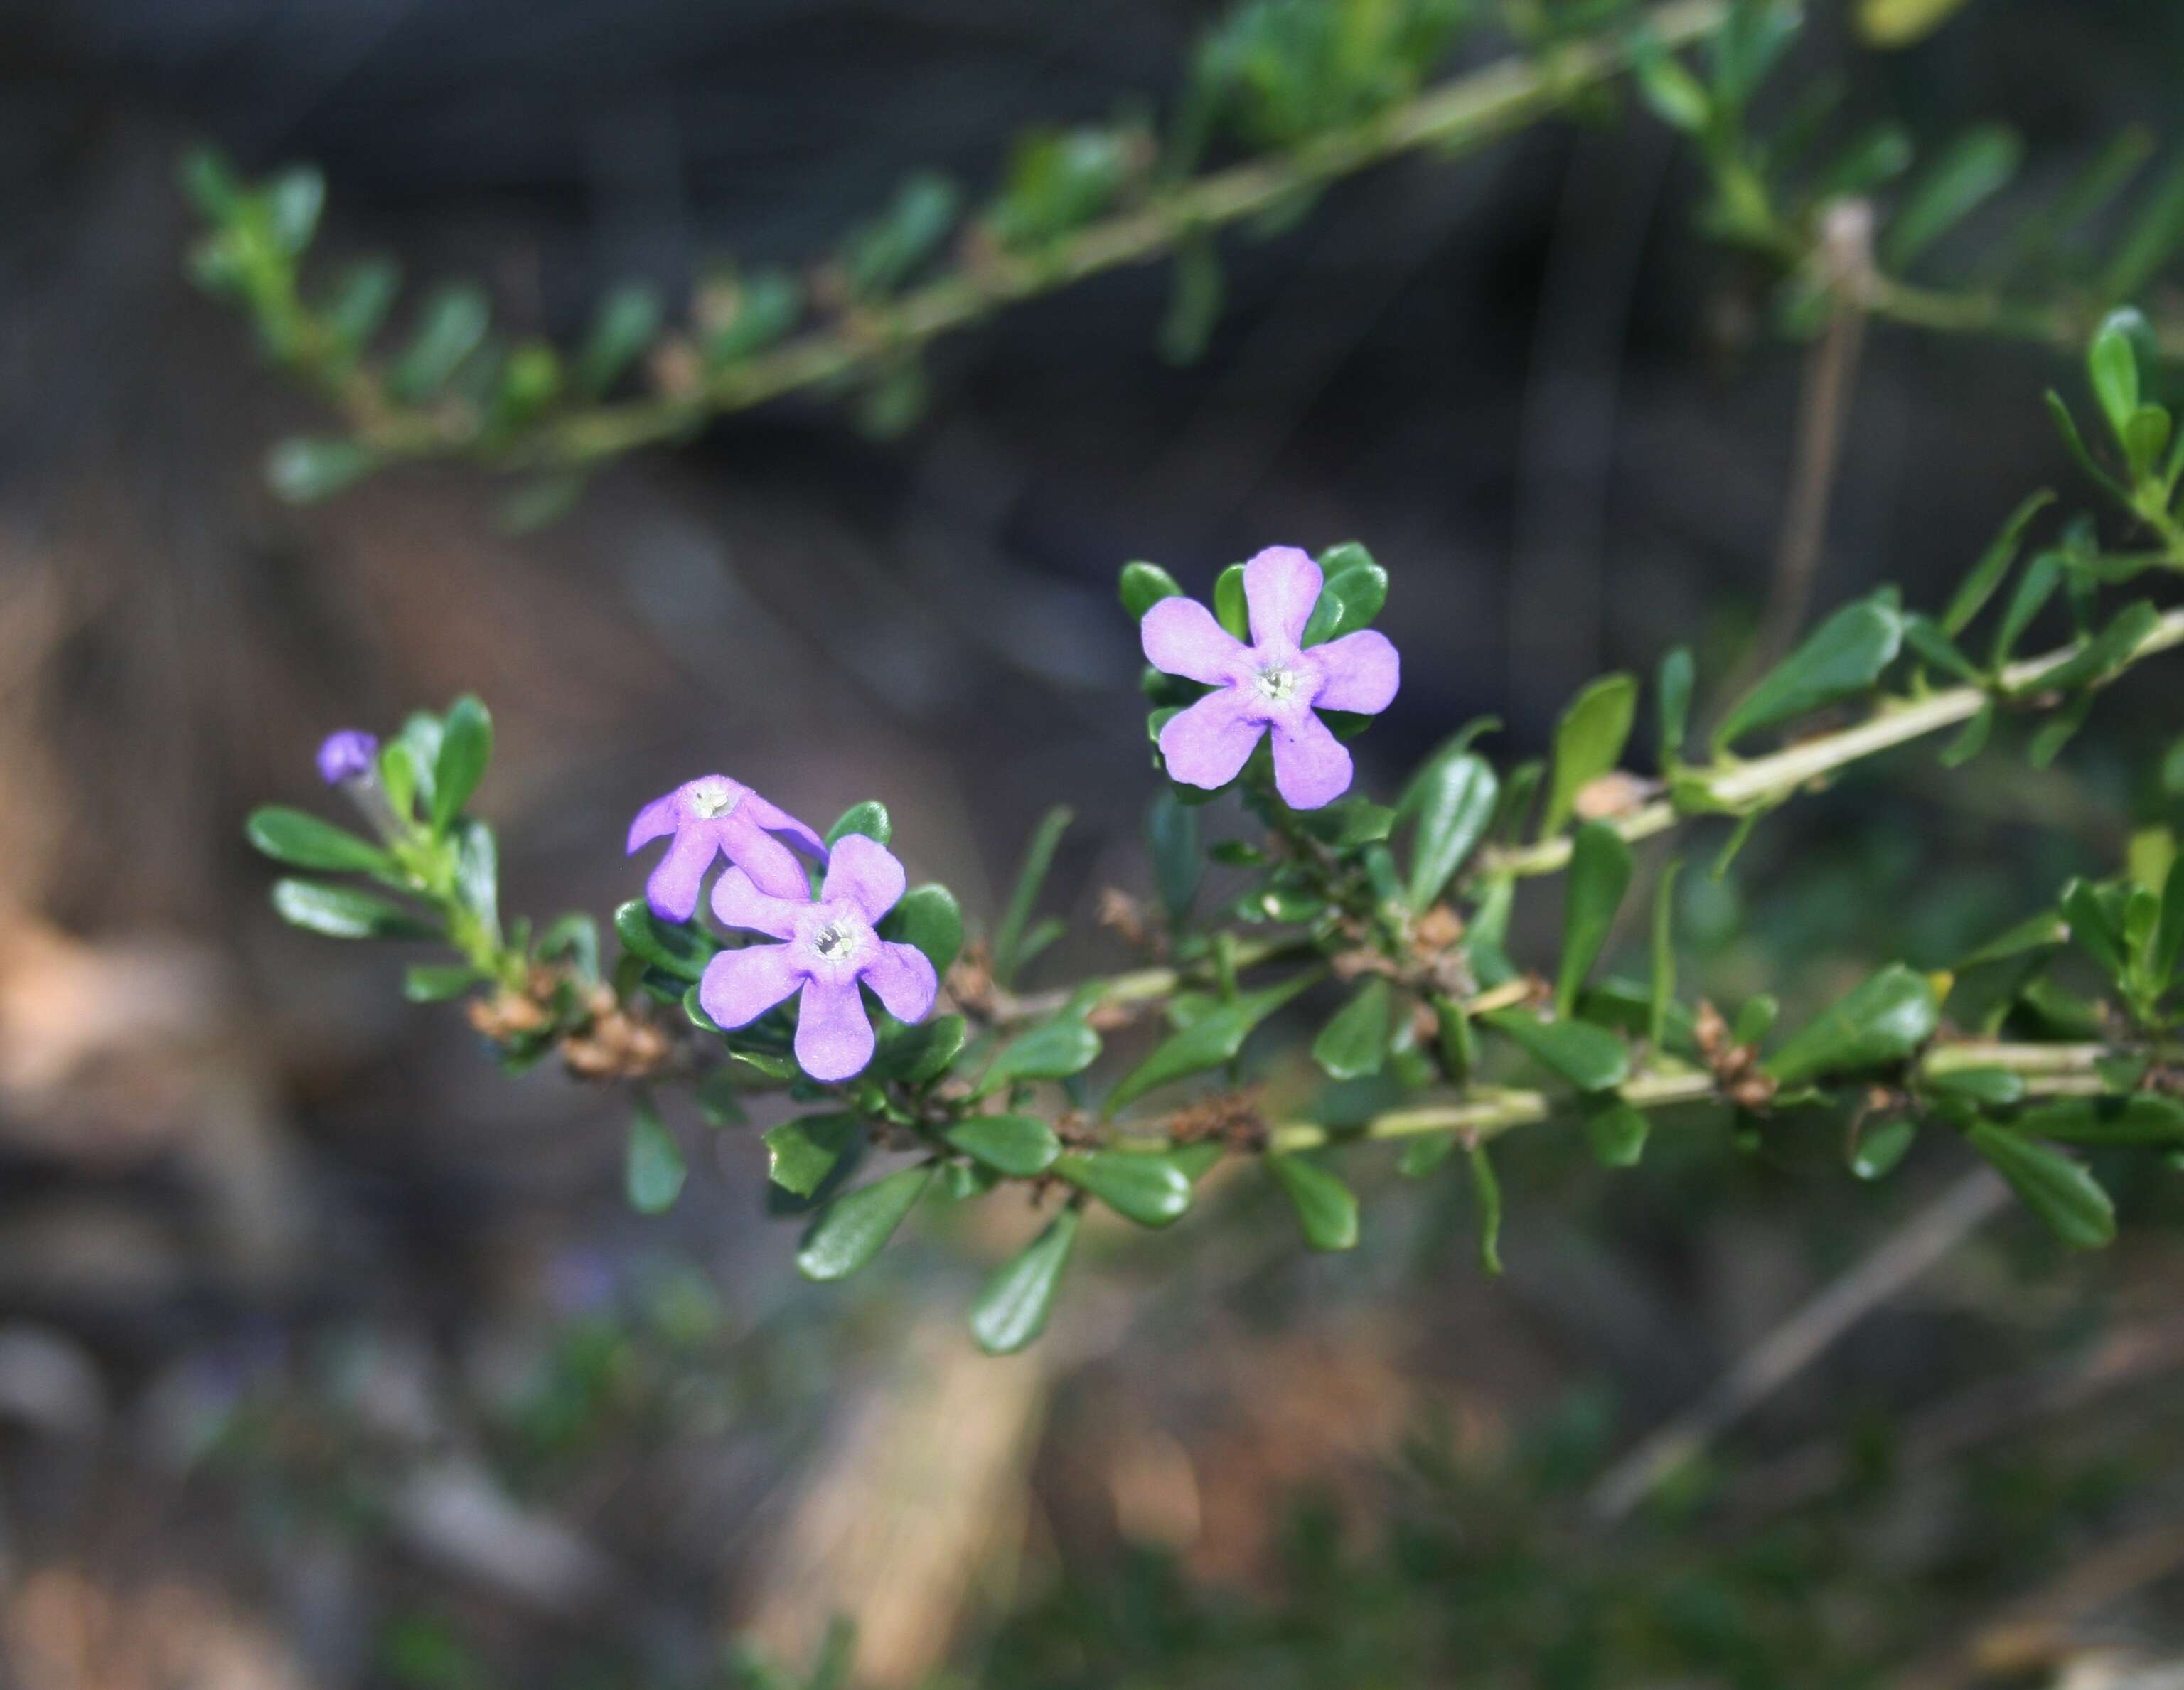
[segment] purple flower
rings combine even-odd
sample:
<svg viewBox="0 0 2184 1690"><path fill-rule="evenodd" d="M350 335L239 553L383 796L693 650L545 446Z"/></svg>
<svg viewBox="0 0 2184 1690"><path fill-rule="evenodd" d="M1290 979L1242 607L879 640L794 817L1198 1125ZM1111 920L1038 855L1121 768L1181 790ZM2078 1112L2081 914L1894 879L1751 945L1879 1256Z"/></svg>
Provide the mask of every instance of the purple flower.
<svg viewBox="0 0 2184 1690"><path fill-rule="evenodd" d="M348 729L333 733L323 741L316 754L317 767L327 785L337 786L372 772L380 741L374 735L360 730Z"/></svg>
<svg viewBox="0 0 2184 1690"><path fill-rule="evenodd" d="M717 852L744 869L757 888L777 898L800 899L809 895L805 873L778 834L823 864L827 859L827 848L815 832L743 784L716 773L690 781L641 809L630 825L627 850L632 855L650 841L672 834L674 841L647 880L648 901L654 912L666 921L683 922L695 912L702 879Z"/></svg>
<svg viewBox="0 0 2184 1690"><path fill-rule="evenodd" d="M886 848L862 835L849 834L836 845L817 900L769 895L738 867L726 872L714 888L712 911L723 925L764 933L785 942L722 951L709 962L699 985L699 1003L723 1029L741 1028L801 990L794 1046L797 1062L812 1079L843 1081L862 1071L872 1057L876 1038L858 987L868 984L889 1012L902 1022L916 1022L932 1008L939 986L932 962L913 945L879 939L873 926L902 896L906 881L903 866Z"/></svg>
<svg viewBox="0 0 2184 1690"><path fill-rule="evenodd" d="M1399 688L1399 658L1392 642L1378 631L1364 630L1306 649L1299 643L1323 585L1323 572L1310 556L1294 547L1270 547L1245 565L1243 579L1253 643L1247 646L1224 630L1203 604L1173 596L1153 605L1141 621L1144 654L1154 667L1217 689L1167 722L1159 736L1159 748L1172 778L1210 789L1234 779L1265 732L1271 728L1276 785L1283 799L1295 809L1321 808L1346 790L1353 778L1351 755L1313 712L1323 709L1373 714L1386 709Z"/></svg>

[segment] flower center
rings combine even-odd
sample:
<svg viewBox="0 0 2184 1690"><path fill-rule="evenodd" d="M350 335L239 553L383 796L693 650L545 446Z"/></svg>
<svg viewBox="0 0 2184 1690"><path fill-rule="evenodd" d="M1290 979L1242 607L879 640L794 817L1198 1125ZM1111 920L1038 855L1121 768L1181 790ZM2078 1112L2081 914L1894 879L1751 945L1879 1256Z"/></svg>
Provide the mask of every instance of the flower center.
<svg viewBox="0 0 2184 1690"><path fill-rule="evenodd" d="M1301 683L1301 677L1297 670L1280 662L1275 662L1261 668L1256 675L1254 683L1258 693L1267 702L1277 704L1285 703L1295 695Z"/></svg>
<svg viewBox="0 0 2184 1690"><path fill-rule="evenodd" d="M726 787L709 784L694 789L690 796L690 808L698 819L716 819L734 807L736 798Z"/></svg>
<svg viewBox="0 0 2184 1690"><path fill-rule="evenodd" d="M857 948L858 936L855 925L844 918L836 918L828 922L814 934L811 942L813 950L823 959L839 962L849 957Z"/></svg>

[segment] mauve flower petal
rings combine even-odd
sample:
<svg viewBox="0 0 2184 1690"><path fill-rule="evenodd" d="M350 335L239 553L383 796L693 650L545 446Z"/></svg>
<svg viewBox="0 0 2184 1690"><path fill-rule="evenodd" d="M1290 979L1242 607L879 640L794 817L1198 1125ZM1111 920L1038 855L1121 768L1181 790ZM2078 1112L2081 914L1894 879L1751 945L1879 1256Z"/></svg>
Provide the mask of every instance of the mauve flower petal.
<svg viewBox="0 0 2184 1690"><path fill-rule="evenodd" d="M662 919L678 923L688 920L696 910L703 877L713 862L716 850L715 830L710 827L686 824L677 832L672 844L647 881L648 905Z"/></svg>
<svg viewBox="0 0 2184 1690"><path fill-rule="evenodd" d="M1282 644L1297 645L1324 584L1322 570L1307 554L1294 547L1271 547L1260 551L1245 565L1244 585L1254 644Z"/></svg>
<svg viewBox="0 0 2184 1690"><path fill-rule="evenodd" d="M878 922L903 895L907 878L902 864L888 849L866 836L852 834L843 836L834 846L822 889L822 899L829 903L847 899L868 922Z"/></svg>
<svg viewBox="0 0 2184 1690"><path fill-rule="evenodd" d="M1205 605L1188 598L1172 596L1156 603L1141 619L1141 644L1146 659L1156 670L1211 685L1226 684L1234 678L1247 649L1224 629Z"/></svg>
<svg viewBox="0 0 2184 1690"><path fill-rule="evenodd" d="M1328 804L1348 789L1352 780L1352 761L1348 751L1318 717L1306 712L1294 725L1277 724L1274 729L1273 756L1278 790L1286 802L1297 810L1316 809Z"/></svg>
<svg viewBox="0 0 2184 1690"><path fill-rule="evenodd" d="M828 860L828 851L822 837L810 827L753 791L744 797L738 807L767 832L787 836L789 843L801 849L822 865Z"/></svg>
<svg viewBox="0 0 2184 1690"><path fill-rule="evenodd" d="M862 971L865 982L872 987L889 1014L905 1023L919 1021L930 1011L937 996L938 979L932 962L914 945L881 940L875 960Z"/></svg>
<svg viewBox="0 0 2184 1690"><path fill-rule="evenodd" d="M855 981L828 983L814 978L808 980L802 990L794 1048L798 1063L811 1078L827 1083L844 1080L862 1071L872 1059L876 1039Z"/></svg>
<svg viewBox="0 0 2184 1690"><path fill-rule="evenodd" d="M711 901L714 915L724 926L762 933L783 940L791 939L795 933L798 912L809 907L809 902L772 896L756 889L744 869L732 867L716 882Z"/></svg>
<svg viewBox="0 0 2184 1690"><path fill-rule="evenodd" d="M719 1026L732 1029L745 1026L787 998L805 978L793 965L793 950L788 945L761 945L718 952L706 966L699 985L699 1004Z"/></svg>
<svg viewBox="0 0 2184 1690"><path fill-rule="evenodd" d="M1266 724L1247 714L1248 706L1235 689L1212 693L1170 719L1161 731L1158 745L1170 776L1181 783L1211 789L1220 787L1235 777L1257 743Z"/></svg>
<svg viewBox="0 0 2184 1690"><path fill-rule="evenodd" d="M1375 715L1389 707L1398 690L1401 662L1396 648L1384 633L1368 629L1349 634L1313 648L1311 655L1318 660L1325 680L1313 701L1315 707Z"/></svg>
<svg viewBox="0 0 2184 1690"><path fill-rule="evenodd" d="M627 835L627 853L632 854L645 844L674 833L680 821L678 804L681 791L677 789L644 806L632 820Z"/></svg>
<svg viewBox="0 0 2184 1690"><path fill-rule="evenodd" d="M788 847L766 830L759 820L747 812L746 806L740 804L724 818L721 835L722 848L731 861L745 870L758 890L772 896L799 901L809 901L810 885L805 869Z"/></svg>
<svg viewBox="0 0 2184 1690"><path fill-rule="evenodd" d="M346 729L330 734L321 744L315 756L318 770L325 783L332 787L362 777L373 770L379 744L376 737L363 730Z"/></svg>

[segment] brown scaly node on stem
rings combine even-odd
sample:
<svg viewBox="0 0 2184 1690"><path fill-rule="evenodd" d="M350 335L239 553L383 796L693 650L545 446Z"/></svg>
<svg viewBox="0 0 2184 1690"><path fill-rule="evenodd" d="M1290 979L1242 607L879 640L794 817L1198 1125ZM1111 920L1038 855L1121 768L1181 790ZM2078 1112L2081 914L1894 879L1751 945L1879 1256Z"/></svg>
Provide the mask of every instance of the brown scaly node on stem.
<svg viewBox="0 0 2184 1690"><path fill-rule="evenodd" d="M1128 947L1156 959L1165 958L1167 949L1166 934L1150 919L1142 900L1120 889L1112 886L1101 889L1098 897L1097 918L1099 924L1115 933Z"/></svg>
<svg viewBox="0 0 2184 1690"><path fill-rule="evenodd" d="M641 1078L659 1071L674 1053L671 1040L639 1007L625 1007L604 984L577 987L582 1017L562 1031L559 1046L566 1067L577 1078L601 1081ZM499 1046L511 1047L553 1029L560 1018L554 1002L567 979L559 970L543 967L531 970L521 989L503 987L489 996L471 1001L466 1016L476 1030Z"/></svg>
<svg viewBox="0 0 2184 1690"><path fill-rule="evenodd" d="M1703 1060L1713 1073L1721 1094L1738 1107L1760 1113L1771 1107L1779 1083L1759 1069L1758 1046L1735 1043L1728 1023L1709 1001L1702 999L1696 1007L1693 1034Z"/></svg>
<svg viewBox="0 0 2184 1690"><path fill-rule="evenodd" d="M945 985L948 995L963 1013L980 1022L991 1023L997 1017L997 989L992 971L990 954L983 940L969 941L947 973Z"/></svg>
<svg viewBox="0 0 2184 1690"><path fill-rule="evenodd" d="M1574 814L1579 822L1611 821L1633 813L1666 791L1666 783L1618 769L1608 772L1585 784L1574 796Z"/></svg>
<svg viewBox="0 0 2184 1690"><path fill-rule="evenodd" d="M1271 1139L1271 1129L1260 1107L1260 1092L1256 1087L1216 1093L1201 1099L1169 1116L1164 1124L1171 1144L1178 1146L1192 1143L1217 1142L1231 1152L1257 1153L1264 1151Z"/></svg>

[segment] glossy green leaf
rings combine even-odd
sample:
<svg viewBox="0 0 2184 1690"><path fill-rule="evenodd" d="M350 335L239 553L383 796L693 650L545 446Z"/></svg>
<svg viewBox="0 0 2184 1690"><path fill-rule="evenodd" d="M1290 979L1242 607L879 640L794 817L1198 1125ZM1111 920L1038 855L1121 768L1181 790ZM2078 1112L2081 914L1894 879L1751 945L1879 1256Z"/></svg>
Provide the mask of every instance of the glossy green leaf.
<svg viewBox="0 0 2184 1690"><path fill-rule="evenodd" d="M1003 1174L1017 1177L1031 1177L1045 1172L1061 1153L1061 1142L1046 1121L1023 1115L986 1115L969 1117L950 1128L944 1135L950 1145Z"/></svg>
<svg viewBox="0 0 2184 1690"><path fill-rule="evenodd" d="M838 1196L823 1210L806 1235L796 1259L799 1270L809 1280L828 1282L850 1277L871 1263L923 1195L933 1175L933 1163L899 1170Z"/></svg>
<svg viewBox="0 0 2184 1690"><path fill-rule="evenodd" d="M1983 701L1939 756L1938 760L1942 767L1952 769L1961 767L1978 756L1985 747L1997 713L1992 698Z"/></svg>
<svg viewBox="0 0 2184 1690"><path fill-rule="evenodd" d="M1375 975L1364 980L1348 1001L1324 1025L1311 1046L1313 1059L1332 1079L1348 1081L1379 1073L1385 1060L1390 1025L1391 991L1388 979Z"/></svg>
<svg viewBox="0 0 2184 1690"><path fill-rule="evenodd" d="M940 1077L962 1052L968 1038L968 1023L960 1013L936 1017L905 1029L883 1043L868 1073L877 1079L900 1079L913 1085L927 1085Z"/></svg>
<svg viewBox="0 0 2184 1690"><path fill-rule="evenodd" d="M1944 1096L1963 1099L1988 1107L2004 1107L2016 1104L2025 1096L2025 1078L2014 1070L1997 1068L1969 1068L1948 1069L1926 1074L1921 1081L1927 1091Z"/></svg>
<svg viewBox="0 0 2184 1690"><path fill-rule="evenodd" d="M672 1206L682 1191L688 1172L679 1145L649 1100L640 1097L634 1107L626 1146L625 1188L628 1202L639 1213L659 1214Z"/></svg>
<svg viewBox="0 0 2184 1690"><path fill-rule="evenodd" d="M1859 1133L1850 1159L1851 1170L1860 1180L1875 1182L1886 1177L1902 1163L1914 1143L1918 1131L1916 1121L1907 1114L1889 1115L1865 1124Z"/></svg>
<svg viewBox="0 0 2184 1690"><path fill-rule="evenodd" d="M878 925L878 931L883 939L911 945L926 955L943 980L960 953L963 937L963 923L959 902L947 888L935 882L911 888Z"/></svg>
<svg viewBox="0 0 2184 1690"><path fill-rule="evenodd" d="M1927 979L1901 964L1890 964L1875 973L1797 1033L1764 1065L1766 1071L1786 1087L1901 1062L1914 1054L1932 1035L1938 1022L1938 1005Z"/></svg>
<svg viewBox="0 0 2184 1690"><path fill-rule="evenodd" d="M490 306L483 291L473 284L460 283L443 287L429 298L421 312L410 345L390 372L389 385L397 398L413 402L431 397L446 384L484 339L490 321Z"/></svg>
<svg viewBox="0 0 2184 1690"><path fill-rule="evenodd" d="M492 829L484 822L471 818L460 822L456 829L457 856L455 888L457 896L492 944L499 944L500 929L498 909L498 845Z"/></svg>
<svg viewBox="0 0 2184 1690"><path fill-rule="evenodd" d="M1316 969L1294 977L1281 984L1243 995L1217 1007L1164 1040L1117 1085L1106 1100L1106 1111L1111 1113L1156 1087L1228 1063L1238 1056L1248 1035L1257 1024L1321 978Z"/></svg>
<svg viewBox="0 0 2184 1690"><path fill-rule="evenodd" d="M2099 888L2092 883L2075 878L2066 885L2060 900L2060 909L2069 924L2070 936L2113 981L2121 979L2126 968L2120 933L2103 901Z"/></svg>
<svg viewBox="0 0 2184 1690"><path fill-rule="evenodd" d="M1664 123L1684 134L1696 135L1703 131L1713 117L1712 100L1703 85L1674 57L1658 48L1639 59L1635 66L1637 86L1646 104Z"/></svg>
<svg viewBox="0 0 2184 1690"><path fill-rule="evenodd" d="M1585 823L1574 836L1567 877L1563 945L1555 998L1557 1015L1566 1018L1572 1013L1580 990L1603 949L1632 875L1633 860L1629 844L1608 823L1596 822Z"/></svg>
<svg viewBox="0 0 2184 1690"><path fill-rule="evenodd" d="M866 1127L862 1118L852 1113L830 1113L799 1117L777 1124L763 1135L767 1152L769 1180L775 1185L799 1196L809 1196L816 1191L846 1151L861 1141Z"/></svg>
<svg viewBox="0 0 2184 1690"><path fill-rule="evenodd" d="M249 840L261 853L291 866L319 871L391 872L392 862L387 853L371 841L303 811L281 806L265 806L251 813L245 829Z"/></svg>
<svg viewBox="0 0 2184 1690"><path fill-rule="evenodd" d="M1397 806L1399 814L1413 821L1406 900L1413 913L1422 913L1437 901L1485 834L1496 812L1499 787L1494 771L1483 759L1468 750L1436 757L1415 776Z"/></svg>
<svg viewBox="0 0 2184 1690"><path fill-rule="evenodd" d="M2023 156L2023 142L2012 131L1997 125L1971 130L1949 146L1914 182L1881 237L1879 251L1887 270L1901 273L1970 214L2006 186L2014 176Z"/></svg>
<svg viewBox="0 0 2184 1690"><path fill-rule="evenodd" d="M445 833L465 806L488 768L493 747L493 723L485 706L473 695L465 695L457 700L445 717L437 755L434 761L430 815L435 829Z"/></svg>
<svg viewBox="0 0 2184 1690"><path fill-rule="evenodd" d="M1206 859L1201 852L1196 810L1180 802L1171 786L1156 795L1146 817L1146 839L1152 866L1156 889L1163 907L1173 921L1180 922L1188 915L1202 878Z"/></svg>
<svg viewBox="0 0 2184 1690"><path fill-rule="evenodd" d="M1615 1091L1591 1093L1580 1099L1580 1116L1585 1135L1595 1157L1607 1168L1635 1167L1641 1160L1651 1127L1646 1114Z"/></svg>
<svg viewBox="0 0 2184 1690"><path fill-rule="evenodd" d="M1019 1080L1061 1079L1081 1072L1096 1060L1103 1046L1100 1036L1075 1010L1068 1010L1021 1035L1000 1048L982 1077L972 1096L979 1099Z"/></svg>
<svg viewBox="0 0 2184 1690"><path fill-rule="evenodd" d="M2099 684L2126 666L2159 624L2159 613L2149 601L2140 600L2125 605L2111 620L2059 667L2042 676L2037 684L2039 690L2066 693Z"/></svg>
<svg viewBox="0 0 2184 1690"><path fill-rule="evenodd" d="M1244 564L1237 563L1226 566L1216 578L1212 605L1221 626L1240 640L1250 642L1249 614L1244 584Z"/></svg>
<svg viewBox="0 0 2184 1690"><path fill-rule="evenodd" d="M1081 1221L1081 1212L1072 1205L1061 1209L1032 1243L995 1271L983 1287L972 1306L970 1323L975 1341L986 1353L997 1356L1013 1354L1031 1344L1045 1329Z"/></svg>
<svg viewBox="0 0 2184 1690"><path fill-rule="evenodd" d="M1061 1155L1052 1165L1052 1172L1129 1219L1147 1227L1162 1227L1179 1218L1189 1208L1191 1186L1182 1169L1163 1155L1129 1152L1098 1151Z"/></svg>
<svg viewBox="0 0 2184 1690"><path fill-rule="evenodd" d="M1134 560L1123 565L1120 576L1119 594L1123 608L1134 621L1140 621L1154 605L1167 598L1182 596L1182 589L1168 572L1156 564Z"/></svg>
<svg viewBox="0 0 2184 1690"><path fill-rule="evenodd" d="M1962 683L1979 685L1983 678L1979 670L1936 623L1921 615L1911 614L1903 618L1904 641L1921 661Z"/></svg>
<svg viewBox="0 0 2184 1690"><path fill-rule="evenodd" d="M846 835L861 834L884 846L890 843L892 834L891 817L885 805L877 800L866 800L852 806L836 820L825 834L825 842L830 849Z"/></svg>
<svg viewBox="0 0 2184 1690"><path fill-rule="evenodd" d="M2110 313L2098 329L2088 349L2087 370L2092 390L2115 436L2120 439L2140 404L2140 373L2131 332L2134 326L2142 326L2144 320L2134 308L2124 307Z"/></svg>
<svg viewBox="0 0 2184 1690"><path fill-rule="evenodd" d="M284 878L276 883L271 893L274 908L289 923L328 937L348 939L414 940L437 936L439 927L384 899L349 887Z"/></svg>
<svg viewBox="0 0 2184 1690"><path fill-rule="evenodd" d="M1225 1146L1217 1140L1202 1140L1174 1147L1167 1152L1167 1159L1184 1173L1186 1179L1195 1186L1225 1155Z"/></svg>
<svg viewBox="0 0 2184 1690"><path fill-rule="evenodd" d="M1384 605L1389 583L1386 571L1370 561L1362 548L1352 543L1323 553L1323 587L1299 644L1311 646L1363 629L1370 624Z"/></svg>
<svg viewBox="0 0 2184 1690"><path fill-rule="evenodd" d="M1356 1247L1359 1235L1359 1205L1355 1193L1337 1176L1301 1155L1271 1153L1264 1157L1264 1165L1281 1187L1295 1211L1307 1247L1320 1252L1346 1251Z"/></svg>
<svg viewBox="0 0 2184 1690"><path fill-rule="evenodd" d="M2051 490L2041 489L2020 504L1952 597L1939 622L1942 631L1953 639L1962 633L1998 589L2017 557L2025 532L2034 517L2056 497Z"/></svg>
<svg viewBox="0 0 2184 1690"><path fill-rule="evenodd" d="M1981 1122L1967 1131L1967 1141L1999 1172L2019 1197L2061 1241L2076 1249L2095 1249L2114 1241L2115 1222L2112 1201L2087 1169L2064 1153L1994 1124Z"/></svg>
<svg viewBox="0 0 2184 1690"><path fill-rule="evenodd" d="M644 354L660 333L664 315L657 290L642 282L625 282L612 288L602 299L574 364L574 383L578 392L594 399L604 395Z"/></svg>
<svg viewBox="0 0 2184 1690"><path fill-rule="evenodd" d="M407 1001L416 1003L440 1003L460 997L486 978L468 964L417 964L404 970L404 995Z"/></svg>
<svg viewBox="0 0 2184 1690"><path fill-rule="evenodd" d="M1664 772L1682 760L1685 741L1688 733L1691 704L1695 684L1695 664L1690 648L1680 646L1673 649L1661 660L1657 683L1661 765Z"/></svg>
<svg viewBox="0 0 2184 1690"><path fill-rule="evenodd" d="M2152 1092L2137 1092L2119 1096L2070 1096L2051 1099L2021 1111L2009 1124L2015 1131L2029 1136L2070 1143L2100 1145L2184 1145L2184 1100Z"/></svg>
<svg viewBox="0 0 2184 1690"><path fill-rule="evenodd" d="M2067 403L2051 389L2043 395L2050 416L2068 452L2086 476L2120 500L2128 502L2129 494L2104 470L2086 445Z"/></svg>
<svg viewBox="0 0 2184 1690"><path fill-rule="evenodd" d="M614 927L622 945L627 951L664 972L689 982L696 982L719 947L703 930L667 923L654 915L643 898L626 901L615 911Z"/></svg>
<svg viewBox="0 0 2184 1690"><path fill-rule="evenodd" d="M1512 1008L1489 1012L1478 1018L1511 1040L1532 1057L1581 1091L1598 1091L1620 1085L1630 1074L1630 1054L1625 1041L1607 1029L1576 1020L1543 1020L1529 1010Z"/></svg>
<svg viewBox="0 0 2184 1690"><path fill-rule="evenodd" d="M1582 689L1559 719L1555 735L1552 778L1539 828L1541 838L1559 833L1573 815L1580 792L1593 780L1614 769L1626 746L1635 718L1638 685L1635 676L1619 672L1598 678Z"/></svg>
<svg viewBox="0 0 2184 1690"><path fill-rule="evenodd" d="M1902 616L1894 607L1877 597L1856 602L1836 612L1731 709L1713 736L1713 750L1721 754L1744 735L1782 723L1872 688L1898 652L1902 639Z"/></svg>

